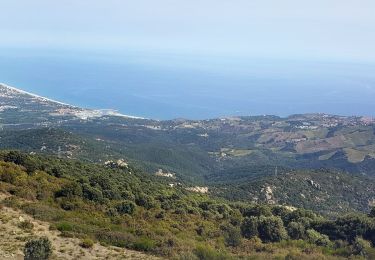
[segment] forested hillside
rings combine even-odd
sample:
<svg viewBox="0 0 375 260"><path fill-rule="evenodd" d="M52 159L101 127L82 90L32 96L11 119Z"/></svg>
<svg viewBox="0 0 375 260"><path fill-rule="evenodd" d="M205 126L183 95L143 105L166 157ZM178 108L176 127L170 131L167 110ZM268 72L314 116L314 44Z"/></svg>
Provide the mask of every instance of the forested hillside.
<svg viewBox="0 0 375 260"><path fill-rule="evenodd" d="M330 220L310 211L283 206L229 202L206 195L190 192L181 187L170 187L165 183L156 178L138 171L131 166L113 166L107 167L75 161L43 156L31 156L20 152L1 152L0 160L0 189L2 193L11 195L2 202L2 206L20 209L34 218L49 222L65 237L76 237L86 241L91 240L95 242L138 250L164 257L182 259L229 259L250 256L261 259L271 257L286 257L290 259L342 258L354 255L372 257L375 252L370 243L375 241L375 219L372 212L368 214L353 214Z"/></svg>
<svg viewBox="0 0 375 260"><path fill-rule="evenodd" d="M364 212L368 211L375 204L375 182L373 178L360 175L351 174L322 169L318 170L300 170L262 166L254 166L243 169L238 169L235 175L232 170L224 177L220 175L220 179L213 178L216 182L213 186L212 193L218 196L226 198L234 201L247 201L286 205L313 210L327 216L334 216L346 213L359 211Z"/></svg>
<svg viewBox="0 0 375 260"><path fill-rule="evenodd" d="M20 211L34 220L49 224L61 239L68 238L79 242L76 246L86 250L99 243L104 247L113 246L140 251L149 255L173 259L316 259L375 258L375 214L372 208L375 201L375 136L373 119L362 117L347 117L319 114L296 115L285 118L273 116L233 117L205 120L187 120L183 119L163 121L129 117L110 111L84 109L64 104L0 85L0 180L1 204L7 213ZM23 222L17 227L29 235L11 239L25 246L25 255L37 252L51 255L53 250L46 238L34 238L39 232L32 224ZM0 248L0 253L5 250L11 254L21 249L9 246ZM0 221L8 221L9 215L4 215Z"/></svg>

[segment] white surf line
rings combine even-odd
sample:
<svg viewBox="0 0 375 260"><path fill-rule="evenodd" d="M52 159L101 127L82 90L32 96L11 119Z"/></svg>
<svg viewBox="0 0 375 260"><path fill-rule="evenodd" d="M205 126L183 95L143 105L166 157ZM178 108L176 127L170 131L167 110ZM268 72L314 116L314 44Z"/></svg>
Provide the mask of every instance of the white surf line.
<svg viewBox="0 0 375 260"><path fill-rule="evenodd" d="M2 86L9 89L17 92L23 94L31 96L37 98L47 101L48 101L62 105L68 106L76 108L80 108L79 107L69 104L65 103L55 100L41 96L16 88L8 85L4 83L0 83L0 86Z"/></svg>
<svg viewBox="0 0 375 260"><path fill-rule="evenodd" d="M83 111L87 111L98 112L102 113L104 115L108 115L122 117L134 119L146 119L146 118L128 115L122 114L112 109L88 109L65 103L52 99L48 98L32 93L16 88L0 82L0 86L4 87L22 94L28 95L37 98L47 101L55 103L73 108L79 109ZM107 113L104 111L108 111Z"/></svg>

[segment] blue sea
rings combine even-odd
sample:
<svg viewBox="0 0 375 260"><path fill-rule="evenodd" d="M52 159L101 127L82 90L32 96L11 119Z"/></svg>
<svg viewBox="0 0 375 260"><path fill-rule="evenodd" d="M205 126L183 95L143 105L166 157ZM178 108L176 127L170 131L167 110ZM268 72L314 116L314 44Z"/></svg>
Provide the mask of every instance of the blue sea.
<svg viewBox="0 0 375 260"><path fill-rule="evenodd" d="M134 51L118 53L99 53L47 50L0 50L0 82L34 93L67 103L88 108L105 109L109 108L117 110L124 114L157 119L187 118L198 119L237 115L257 115L270 114L284 116L299 113L321 112L344 115L362 115L375 116L375 64L290 60L276 60L239 57L213 56Z"/></svg>

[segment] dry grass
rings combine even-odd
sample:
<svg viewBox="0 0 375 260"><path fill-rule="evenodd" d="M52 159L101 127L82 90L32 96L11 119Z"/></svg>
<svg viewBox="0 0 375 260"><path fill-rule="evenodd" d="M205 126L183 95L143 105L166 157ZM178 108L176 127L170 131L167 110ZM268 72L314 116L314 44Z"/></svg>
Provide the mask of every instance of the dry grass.
<svg viewBox="0 0 375 260"><path fill-rule="evenodd" d="M48 223L36 220L29 216L19 211L6 207L2 207L0 210L0 259L12 259L23 260L23 248L26 241L32 237L37 236L46 236L51 240L54 251L52 259L112 259L158 259L158 258L138 252L116 247L106 247L99 244L95 243L92 248L85 249L80 246L81 240L76 238L71 238L61 237L59 231L55 230L50 230ZM27 231L27 232L20 227L20 223L24 221L29 221L34 225L32 229ZM7 197L7 195L0 193L0 201Z"/></svg>

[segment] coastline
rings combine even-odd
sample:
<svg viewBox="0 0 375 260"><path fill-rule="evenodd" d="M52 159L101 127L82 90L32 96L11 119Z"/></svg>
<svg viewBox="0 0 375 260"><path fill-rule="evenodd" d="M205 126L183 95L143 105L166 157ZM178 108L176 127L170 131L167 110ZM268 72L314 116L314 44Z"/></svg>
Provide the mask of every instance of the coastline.
<svg viewBox="0 0 375 260"><path fill-rule="evenodd" d="M102 116L108 115L113 116L129 118L134 119L146 119L146 118L123 114L114 109L90 109L84 108L55 100L50 98L45 97L14 87L4 83L0 82L0 87L3 87L19 93L22 94L31 96L35 98L41 99L41 100L50 102L65 106L67 106L70 108L79 109L85 111L89 111L98 113Z"/></svg>

